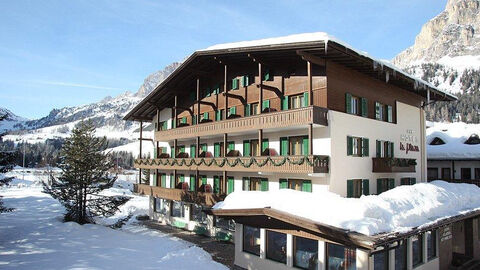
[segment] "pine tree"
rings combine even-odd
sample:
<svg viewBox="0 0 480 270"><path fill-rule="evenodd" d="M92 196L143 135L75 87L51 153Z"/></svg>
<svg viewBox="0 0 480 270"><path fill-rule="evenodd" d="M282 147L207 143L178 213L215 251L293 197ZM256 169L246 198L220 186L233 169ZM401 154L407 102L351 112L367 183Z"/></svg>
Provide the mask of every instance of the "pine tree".
<svg viewBox="0 0 480 270"><path fill-rule="evenodd" d="M61 175L57 178L51 175L51 185L43 184L44 192L56 199L67 209L64 218L65 221L74 221L80 224L90 223L94 223L94 217L99 216L111 216L117 211L120 206L129 200L129 197L119 196L104 196L99 194L101 191L112 187L117 177L110 174L108 170L114 166L110 155L102 152L106 147L106 137L100 138L95 137L95 127L91 121L85 122L82 121L73 129L70 137L66 139L60 153L60 162L59 166L62 171Z"/></svg>
<svg viewBox="0 0 480 270"><path fill-rule="evenodd" d="M15 161L16 156L16 152L12 151L0 151L0 187L8 185L12 181L13 177L6 177L4 174L13 169L13 165ZM0 213L5 212L9 212L13 210L13 208L8 208L4 206L4 203L2 199L2 196L0 196ZM6 114L0 116L0 122L4 120L5 119L7 115ZM2 133L4 134L0 134L0 140L1 142L1 138L6 134Z"/></svg>
<svg viewBox="0 0 480 270"><path fill-rule="evenodd" d="M142 172L142 178L143 184L149 185L150 183L150 176L151 172L150 169L143 169Z"/></svg>

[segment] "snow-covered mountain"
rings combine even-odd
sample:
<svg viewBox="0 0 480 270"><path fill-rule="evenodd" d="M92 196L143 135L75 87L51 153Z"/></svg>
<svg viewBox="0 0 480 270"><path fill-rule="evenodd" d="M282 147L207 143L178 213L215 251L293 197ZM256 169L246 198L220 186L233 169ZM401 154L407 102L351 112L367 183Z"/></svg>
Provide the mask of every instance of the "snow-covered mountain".
<svg viewBox="0 0 480 270"><path fill-rule="evenodd" d="M135 106L159 84L178 67L180 63L176 62L165 67L163 70L152 73L146 78L136 93L127 92L115 97L106 97L99 102L73 107L66 107L59 109L53 109L47 116L34 120L30 120L18 118L15 127L9 122L5 122L5 130L16 130L12 134L5 136L4 139L16 141L25 140L32 143L45 141L47 139L62 138L66 137L78 121L91 119L97 128L97 134L111 138L123 138L134 139L133 132L139 127L135 123L122 120L123 116ZM14 114L8 111L12 116L13 119Z"/></svg>
<svg viewBox="0 0 480 270"><path fill-rule="evenodd" d="M457 120L475 123L480 123L480 95L479 91L480 83L480 0L449 0L444 11L426 23L417 36L413 45L396 56L392 61L395 65L399 66L409 73L430 82L439 88L450 91L459 97L459 101L446 104L438 103L427 107L427 119L434 121L448 121Z"/></svg>
<svg viewBox="0 0 480 270"><path fill-rule="evenodd" d="M0 122L0 134L10 130L16 130L22 128L22 124L29 120L28 119L18 116L9 110L5 108L0 107L0 116L2 117L6 117L1 121Z"/></svg>

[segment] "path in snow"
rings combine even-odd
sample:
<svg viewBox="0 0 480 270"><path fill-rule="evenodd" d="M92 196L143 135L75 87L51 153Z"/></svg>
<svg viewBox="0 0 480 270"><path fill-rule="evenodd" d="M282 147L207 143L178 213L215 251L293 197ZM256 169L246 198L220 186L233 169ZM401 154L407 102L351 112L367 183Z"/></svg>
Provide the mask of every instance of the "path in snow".
<svg viewBox="0 0 480 270"><path fill-rule="evenodd" d="M99 225L79 225L73 222L63 223L61 220L63 208L59 203L47 195L42 193L40 187L26 187L24 188L10 188L1 190L6 206L15 208L14 212L0 214L0 269L128 269L226 269L226 267L213 261L208 253L200 248L189 243L157 232L151 231L139 226L128 226L124 231L115 230Z"/></svg>

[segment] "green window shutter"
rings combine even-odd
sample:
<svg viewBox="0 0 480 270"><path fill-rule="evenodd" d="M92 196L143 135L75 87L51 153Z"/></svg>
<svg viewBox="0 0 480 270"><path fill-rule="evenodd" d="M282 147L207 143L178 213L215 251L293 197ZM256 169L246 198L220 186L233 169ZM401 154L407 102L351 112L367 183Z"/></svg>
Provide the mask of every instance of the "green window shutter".
<svg viewBox="0 0 480 270"><path fill-rule="evenodd" d="M157 147L154 147L154 150L153 157L156 158L159 156L157 154L158 150L157 152Z"/></svg>
<svg viewBox="0 0 480 270"><path fill-rule="evenodd" d="M227 194L229 194L233 192L234 192L234 178L230 176L227 179Z"/></svg>
<svg viewBox="0 0 480 270"><path fill-rule="evenodd" d="M217 110L215 114L215 120L218 121L222 120L222 112L221 110Z"/></svg>
<svg viewBox="0 0 480 270"><path fill-rule="evenodd" d="M202 152L207 152L207 144L202 144L201 147Z"/></svg>
<svg viewBox="0 0 480 270"><path fill-rule="evenodd" d="M393 113L392 106L387 106L387 121L391 123L392 121L393 123Z"/></svg>
<svg viewBox="0 0 480 270"><path fill-rule="evenodd" d="M262 103L262 111L265 109L270 108L270 100L264 100Z"/></svg>
<svg viewBox="0 0 480 270"><path fill-rule="evenodd" d="M157 176L158 178L157 170L152 171L154 172L153 182L153 186L157 186Z"/></svg>
<svg viewBox="0 0 480 270"><path fill-rule="evenodd" d="M180 182L183 182L181 183L185 182L184 179L185 181L184 176L183 174L180 174Z"/></svg>
<svg viewBox="0 0 480 270"><path fill-rule="evenodd" d="M347 156L351 156L353 153L353 137L347 136Z"/></svg>
<svg viewBox="0 0 480 270"><path fill-rule="evenodd" d="M211 95L211 90L212 89L208 88L204 90L205 97L210 97Z"/></svg>
<svg viewBox="0 0 480 270"><path fill-rule="evenodd" d="M204 174L203 176L201 176L202 181L202 185L206 185L207 183L207 178Z"/></svg>
<svg viewBox="0 0 480 270"><path fill-rule="evenodd" d="M249 76L245 76L247 75L243 76L242 77L242 87L245 87L249 85Z"/></svg>
<svg viewBox="0 0 480 270"><path fill-rule="evenodd" d="M309 153L309 141L308 136L304 136L306 137L303 137L302 144L302 149L303 155L308 155Z"/></svg>
<svg viewBox="0 0 480 270"><path fill-rule="evenodd" d="M251 104L246 104L245 107L245 111L244 115L246 116L250 116L251 114Z"/></svg>
<svg viewBox="0 0 480 270"><path fill-rule="evenodd" d="M362 182L362 194L365 195L369 195L369 180L367 179L363 179Z"/></svg>
<svg viewBox="0 0 480 270"><path fill-rule="evenodd" d="M174 148L172 145L171 150L170 154L171 152L171 157L174 158L175 158L175 155Z"/></svg>
<svg viewBox="0 0 480 270"><path fill-rule="evenodd" d="M179 147L179 152L181 153L185 153L185 146L184 145Z"/></svg>
<svg viewBox="0 0 480 270"><path fill-rule="evenodd" d="M264 81L269 81L273 80L273 77L269 69L266 69L264 75Z"/></svg>
<svg viewBox="0 0 480 270"><path fill-rule="evenodd" d="M390 147L390 157L392 157L393 159L394 155L394 143L392 142L389 143Z"/></svg>
<svg viewBox="0 0 480 270"><path fill-rule="evenodd" d="M236 106L232 106L234 107L229 108L229 115L235 115L236 113Z"/></svg>
<svg viewBox="0 0 480 270"><path fill-rule="evenodd" d="M289 152L289 142L287 137L281 137L280 140L280 155L284 156L288 156Z"/></svg>
<svg viewBox="0 0 480 270"><path fill-rule="evenodd" d="M187 122L187 118L186 117L182 117L181 119L181 123L184 124Z"/></svg>
<svg viewBox="0 0 480 270"><path fill-rule="evenodd" d="M243 190L245 191L249 191L250 189L250 181L248 177L243 177L242 180Z"/></svg>
<svg viewBox="0 0 480 270"><path fill-rule="evenodd" d="M368 117L368 100L365 98L361 98L361 115L364 117Z"/></svg>
<svg viewBox="0 0 480 270"><path fill-rule="evenodd" d="M195 191L196 189L195 184L196 186L196 182L195 175L190 175L190 191Z"/></svg>
<svg viewBox="0 0 480 270"><path fill-rule="evenodd" d="M391 178L389 180L388 178L388 183L389 189L393 189L395 186L395 179Z"/></svg>
<svg viewBox="0 0 480 270"><path fill-rule="evenodd" d="M261 191L268 191L268 179L266 178L262 178L261 181Z"/></svg>
<svg viewBox="0 0 480 270"><path fill-rule="evenodd" d="M214 180L213 191L215 193L219 193L220 189L220 181L219 176L214 176Z"/></svg>
<svg viewBox="0 0 480 270"><path fill-rule="evenodd" d="M193 115L192 118L192 125L198 124L197 123L197 115Z"/></svg>
<svg viewBox="0 0 480 270"><path fill-rule="evenodd" d="M346 93L346 99L345 97L346 103L346 113L347 113L351 114L352 112L351 102L352 96L350 93Z"/></svg>
<svg viewBox="0 0 480 270"><path fill-rule="evenodd" d="M209 113L208 112L204 112L203 117L204 120L208 120L209 118Z"/></svg>
<svg viewBox="0 0 480 270"><path fill-rule="evenodd" d="M191 158L195 158L196 156L196 145L191 145L190 148L190 156Z"/></svg>
<svg viewBox="0 0 480 270"><path fill-rule="evenodd" d="M381 157L381 148L382 142L378 140L376 140L376 156L377 158Z"/></svg>
<svg viewBox="0 0 480 270"><path fill-rule="evenodd" d="M353 196L354 181L352 180L347 180L347 198L352 198Z"/></svg>
<svg viewBox="0 0 480 270"><path fill-rule="evenodd" d="M237 90L239 87L239 80L236 78L232 80L232 90Z"/></svg>
<svg viewBox="0 0 480 270"><path fill-rule="evenodd" d="M311 180L304 180L302 183L302 191L305 192L312 192L312 185Z"/></svg>
<svg viewBox="0 0 480 270"><path fill-rule="evenodd" d="M377 179L377 195L382 193L384 191L382 187L382 181L383 183L384 179Z"/></svg>
<svg viewBox="0 0 480 270"><path fill-rule="evenodd" d="M218 143L214 143L214 157L220 157L221 149L221 144L217 142Z"/></svg>
<svg viewBox="0 0 480 270"><path fill-rule="evenodd" d="M167 188L166 187L166 174L162 174L161 177L161 187Z"/></svg>
<svg viewBox="0 0 480 270"><path fill-rule="evenodd" d="M288 110L289 108L289 97L287 96L282 96L281 99L281 110Z"/></svg>
<svg viewBox="0 0 480 270"><path fill-rule="evenodd" d="M308 92L304 92L303 95L304 98L303 101L302 107L306 107L309 106L310 102L309 104L309 94Z"/></svg>
<svg viewBox="0 0 480 270"><path fill-rule="evenodd" d="M162 130L167 130L168 128L168 122L166 121L165 120L162 124Z"/></svg>
<svg viewBox="0 0 480 270"><path fill-rule="evenodd" d="M248 140L244 140L243 143L243 156L250 156L250 141Z"/></svg>
<svg viewBox="0 0 480 270"><path fill-rule="evenodd" d="M381 119L380 118L380 113L381 107L380 103L376 102L375 103L375 119L379 120L383 120Z"/></svg>
<svg viewBox="0 0 480 270"><path fill-rule="evenodd" d="M287 179L279 179L279 189L287 189L288 187L288 183Z"/></svg>
<svg viewBox="0 0 480 270"><path fill-rule="evenodd" d="M172 118L172 128L176 128L177 122L176 124L177 120L175 117L173 120Z"/></svg>
<svg viewBox="0 0 480 270"><path fill-rule="evenodd" d="M230 141L229 143L228 141L228 150L231 151L235 150L235 145L234 141Z"/></svg>
<svg viewBox="0 0 480 270"><path fill-rule="evenodd" d="M262 141L262 152L269 148L269 140L266 138L265 137Z"/></svg>
<svg viewBox="0 0 480 270"><path fill-rule="evenodd" d="M170 174L170 188L175 188L175 182L174 175L172 174Z"/></svg>
<svg viewBox="0 0 480 270"><path fill-rule="evenodd" d="M362 156L364 157L368 157L369 155L369 139L367 138L362 138Z"/></svg>

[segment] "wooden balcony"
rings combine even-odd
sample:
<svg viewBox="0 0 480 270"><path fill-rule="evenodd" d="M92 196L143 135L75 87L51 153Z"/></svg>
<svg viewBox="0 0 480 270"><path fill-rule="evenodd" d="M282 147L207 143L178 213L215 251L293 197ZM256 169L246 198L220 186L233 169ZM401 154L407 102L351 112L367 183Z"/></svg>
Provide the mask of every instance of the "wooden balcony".
<svg viewBox="0 0 480 270"><path fill-rule="evenodd" d="M133 165L137 168L148 169L171 170L186 170L194 171L198 170L203 171L220 171L257 172L292 173L328 173L328 169L329 157L327 156L309 155L311 156L270 156L238 157L198 158L173 158L151 159L136 159Z"/></svg>
<svg viewBox="0 0 480 270"><path fill-rule="evenodd" d="M416 159L398 158L376 158L372 158L373 162L373 167L372 171L376 173L380 173L401 172L416 172Z"/></svg>
<svg viewBox="0 0 480 270"><path fill-rule="evenodd" d="M181 201L185 202L192 203L209 206L212 206L218 202L223 201L226 196L225 194L218 194L202 192L197 192L180 189L172 188L166 188L141 184L134 184L134 192L141 195L148 195L169 200Z"/></svg>
<svg viewBox="0 0 480 270"><path fill-rule="evenodd" d="M205 123L189 126L180 127L172 129L155 132L155 141L167 141L175 139L179 139L190 138L200 136L207 136L226 133L231 134L252 130L289 127L302 126L309 124L315 124L327 126L327 117L328 109L314 106L310 106L302 108L276 112L263 113L258 115Z"/></svg>

